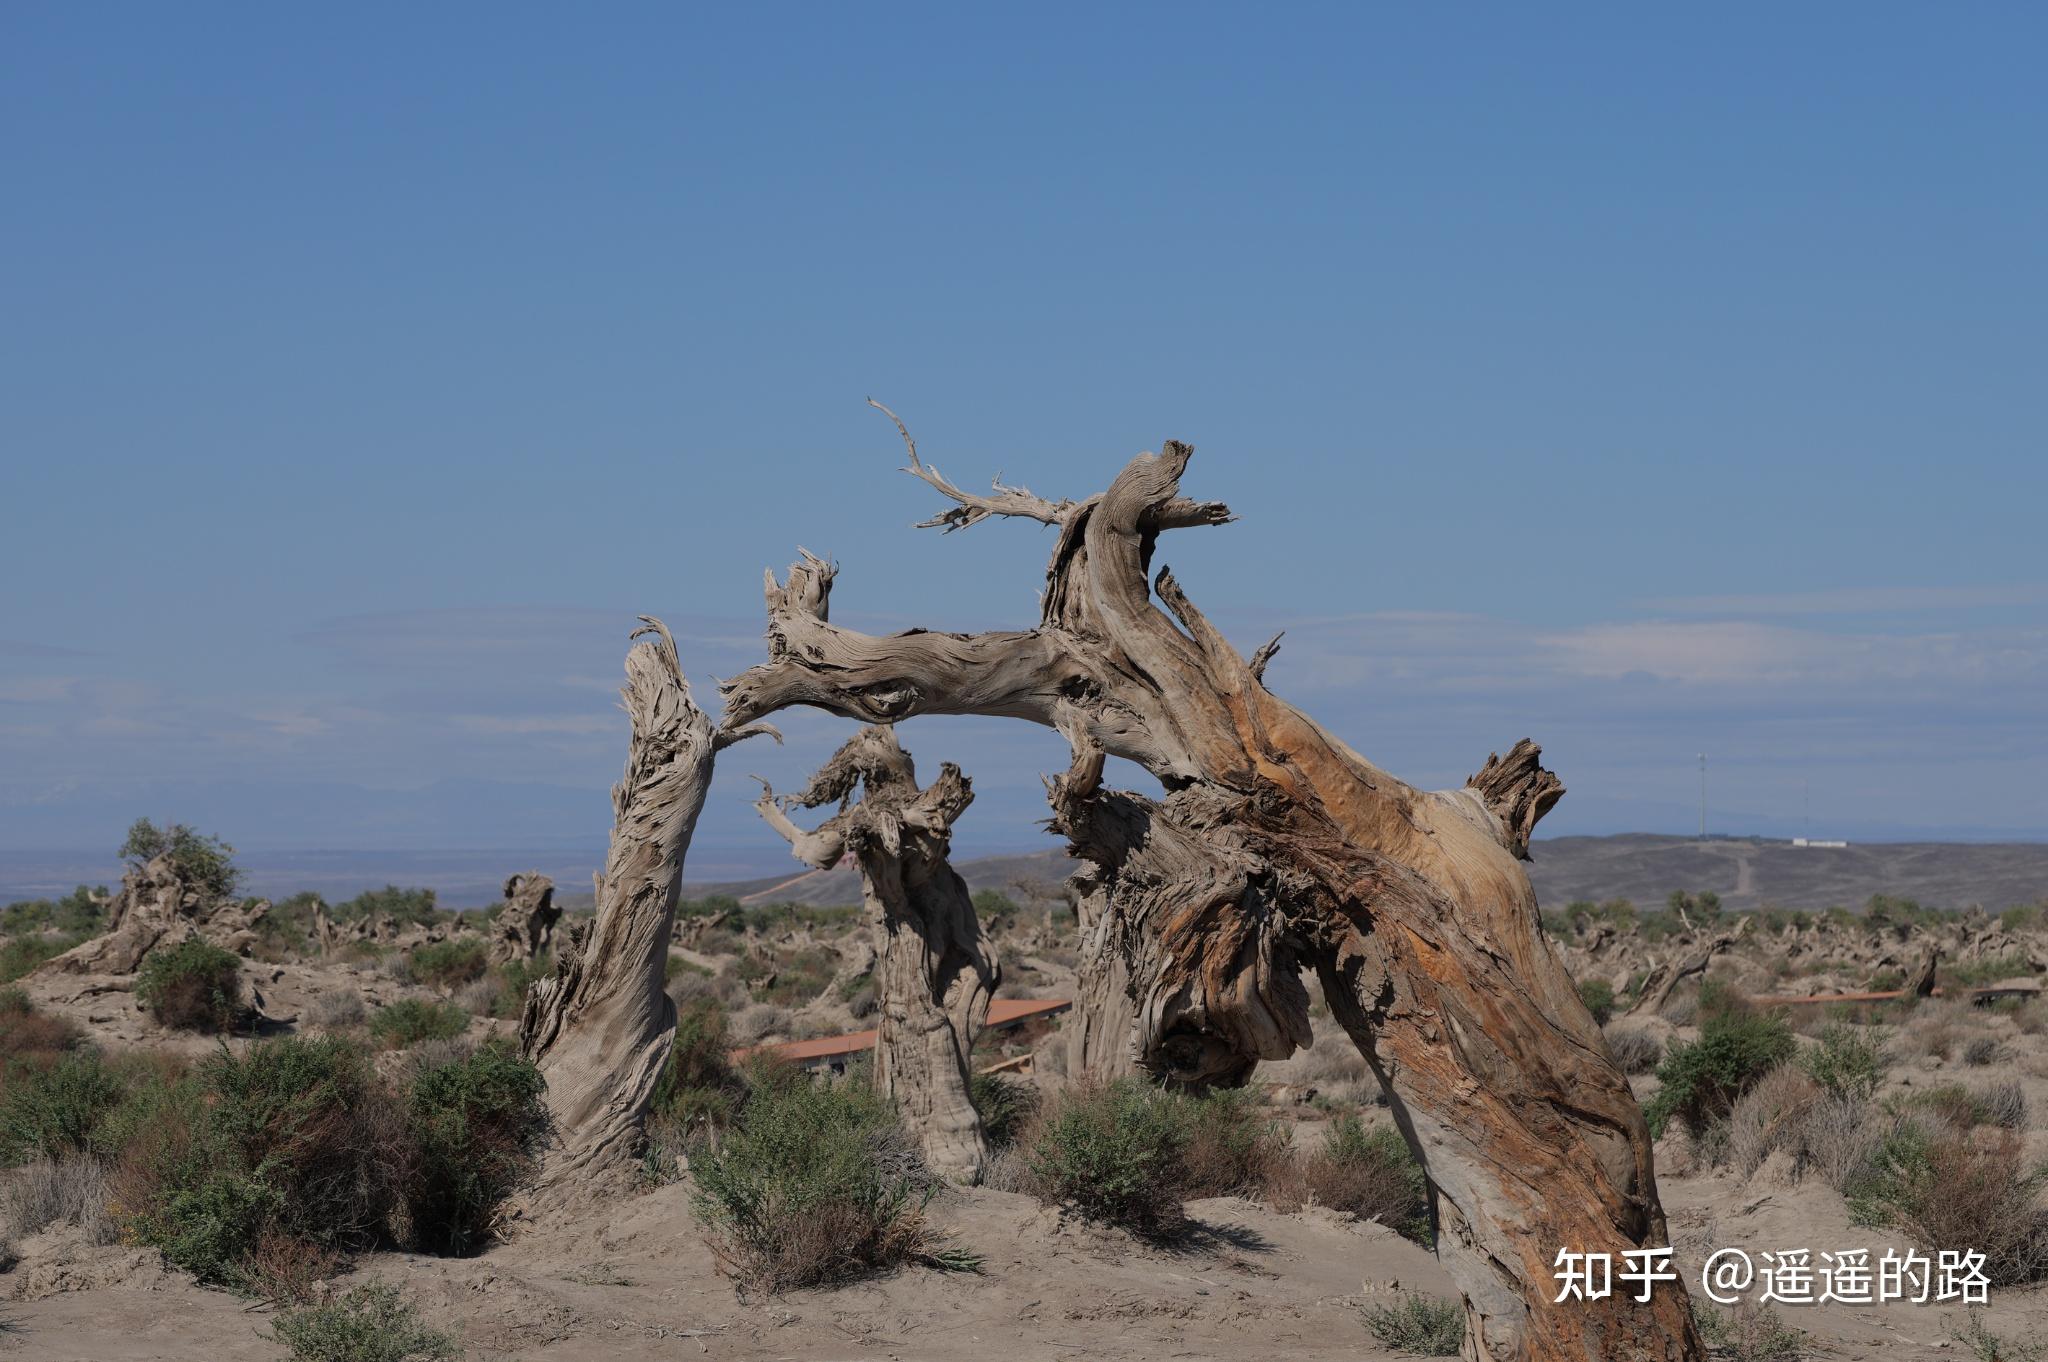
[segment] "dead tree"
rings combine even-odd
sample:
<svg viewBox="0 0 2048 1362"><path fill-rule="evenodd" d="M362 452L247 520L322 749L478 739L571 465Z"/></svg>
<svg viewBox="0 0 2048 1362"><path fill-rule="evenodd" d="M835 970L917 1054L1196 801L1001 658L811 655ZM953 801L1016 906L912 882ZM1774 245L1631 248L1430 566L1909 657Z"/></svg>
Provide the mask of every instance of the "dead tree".
<svg viewBox="0 0 2048 1362"><path fill-rule="evenodd" d="M604 872L596 876L596 912L589 930L576 941L562 943L553 972L530 987L521 1020L520 1049L543 1073L557 1140L543 1171L542 1199L567 1199L620 1169L636 1151L647 1105L669 1051L677 1013L662 984L685 856L712 774L716 752L764 727L718 729L692 701L670 634L658 621L645 617L633 636L655 635L629 650L622 700L632 725L624 777L613 789L614 825Z"/></svg>
<svg viewBox="0 0 2048 1362"><path fill-rule="evenodd" d="M1679 983L1688 978L1704 974L1714 958L1734 945L1748 930L1753 919L1745 916L1735 927L1697 944L1684 953L1676 954L1655 965L1645 978L1636 1000L1626 1011L1625 1015L1658 1014L1668 1001Z"/></svg>
<svg viewBox="0 0 2048 1362"><path fill-rule="evenodd" d="M517 962L530 963L551 950L555 927L561 915L561 909L554 901L554 888L551 878L537 871L511 875L505 883L503 898L491 925L492 935L490 958L493 964Z"/></svg>
<svg viewBox="0 0 2048 1362"><path fill-rule="evenodd" d="M951 826L972 800L971 786L955 764L946 763L930 786L919 789L911 756L899 746L892 727L867 726L835 754L799 796L779 802L765 781L756 810L787 840L798 859L818 869L830 868L851 852L860 867L866 916L877 938L879 955L875 975L880 1014L875 1081L920 1142L927 1164L946 1177L965 1182L978 1181L989 1154L985 1130L969 1095L973 1043L1001 977L992 948L983 938L967 886L948 861ZM815 830L805 831L788 819L784 804L813 808L836 801L840 810Z"/></svg>
<svg viewBox="0 0 2048 1362"><path fill-rule="evenodd" d="M1145 816L1173 835L1144 839L1151 912L1111 928L1134 994L1135 1054L1153 1071L1180 1081L1227 1080L1261 1059L1285 1057L1310 1033L1298 968L1312 965L1336 1016L1384 1084L1396 1119L1433 1187L1440 1257L1465 1296L1468 1359L1697 1359L1704 1355L1682 1285L1665 1284L1644 1304L1626 1297L1554 1303L1559 1250L1618 1253L1666 1242L1648 1135L1639 1108L1569 977L1540 932L1535 895L1523 866L1532 829L1563 792L1528 741L1492 758L1461 789L1427 794L1380 770L1264 686L1265 649L1248 661L1196 610L1168 570L1150 571L1161 533L1231 520L1227 507L1178 495L1191 448L1176 442L1132 460L1101 496L1051 503L1017 487L969 496L920 461L906 431L912 471L956 504L925 524L958 529L992 516L1028 517L1058 530L1037 628L974 634L915 631L879 638L836 627L826 617L835 568L806 554L780 583L768 574L769 660L725 683L725 726L737 727L794 704L875 724L931 713L1003 715L1061 731L1075 755L1055 803L1088 800L1103 753L1131 758L1160 780L1167 794ZM1113 887L1102 909L1121 913Z"/></svg>
<svg viewBox="0 0 2048 1362"><path fill-rule="evenodd" d="M196 937L246 956L258 940L258 928L272 908L268 900L238 901L216 895L191 881L166 852L125 870L121 887L107 903L103 931L40 966L41 973L126 975L136 973L150 952Z"/></svg>

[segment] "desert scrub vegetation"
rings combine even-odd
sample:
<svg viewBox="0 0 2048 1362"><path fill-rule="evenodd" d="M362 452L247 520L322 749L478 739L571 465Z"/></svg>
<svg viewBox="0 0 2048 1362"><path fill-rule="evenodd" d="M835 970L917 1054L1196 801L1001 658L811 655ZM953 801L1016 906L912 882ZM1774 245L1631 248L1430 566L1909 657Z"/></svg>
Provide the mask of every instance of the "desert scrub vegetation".
<svg viewBox="0 0 2048 1362"><path fill-rule="evenodd" d="M1598 1025L1605 1026L1612 1018L1616 1000L1611 986L1604 980L1590 979L1579 982L1578 989L1579 997Z"/></svg>
<svg viewBox="0 0 2048 1362"><path fill-rule="evenodd" d="M451 916L438 909L435 891L429 888L404 888L394 885L387 885L380 889L369 890L334 906L330 913L337 922L349 922L384 917L400 925L427 925Z"/></svg>
<svg viewBox="0 0 2048 1362"><path fill-rule="evenodd" d="M1976 1131L1906 1119L1895 1122L1845 1188L1853 1217L1860 1224L1894 1226L1929 1250L1981 1251L1985 1256L1984 1272L1993 1286L2019 1285L2048 1278L2048 1210L2041 1205L2041 1192L2048 1183L2048 1170L2026 1160L2022 1138L2008 1130Z"/></svg>
<svg viewBox="0 0 2048 1362"><path fill-rule="evenodd" d="M983 1123L986 1136L992 1150L1007 1150L1016 1144L1038 1112L1040 1104L1038 1091L1028 1083L999 1074L976 1072L970 1079L970 1098Z"/></svg>
<svg viewBox="0 0 2048 1362"><path fill-rule="evenodd" d="M344 1294L280 1313L272 1326L272 1338L284 1348L287 1362L451 1362L463 1354L454 1336L429 1327L395 1287L382 1283L367 1283Z"/></svg>
<svg viewBox="0 0 2048 1362"><path fill-rule="evenodd" d="M702 1147L692 1155L693 1210L721 1267L745 1287L769 1292L848 1281L915 1261L950 1269L974 1269L979 1260L938 1246L923 1212L939 1184L923 1167L889 1106L864 1082L819 1083L800 1072L763 1067L751 1071L752 1090L736 1122L717 1145Z"/></svg>
<svg viewBox="0 0 2048 1362"><path fill-rule="evenodd" d="M1673 1117L1696 1137L1729 1115L1737 1098L1772 1068L1790 1058L1797 1046L1789 1025L1779 1016L1742 1007L1720 1005L1703 986L1699 1039L1673 1043L1656 1071L1662 1086L1644 1109L1653 1135L1660 1137Z"/></svg>
<svg viewBox="0 0 2048 1362"><path fill-rule="evenodd" d="M0 1106L7 1158L98 1197L98 1213L130 1242L154 1248L171 1264L211 1284L277 1298L295 1298L362 1249L389 1242L441 1254L471 1251L489 1235L504 1197L531 1176L547 1126L538 1071L499 1046L419 1065L395 1079L380 1075L367 1053L343 1039L287 1037L257 1042L238 1054L224 1048L189 1071L140 1056L115 1064L84 1048L17 1084L11 1077ZM88 1223L85 1211L67 1206L64 1215Z"/></svg>
<svg viewBox="0 0 2048 1362"><path fill-rule="evenodd" d="M1621 1024L1607 1028L1603 1032L1613 1058L1624 1073L1632 1075L1653 1072L1662 1060L1664 1053L1664 1044L1655 1033L1644 1027Z"/></svg>
<svg viewBox="0 0 2048 1362"><path fill-rule="evenodd" d="M730 1124L745 1096L746 1086L728 1059L731 1044L724 1009L710 997L697 997L679 1006L668 1059L656 1083L650 1107L650 1121L665 1144L713 1136Z"/></svg>
<svg viewBox="0 0 2048 1362"><path fill-rule="evenodd" d="M1362 1312L1367 1330L1382 1344L1405 1353L1429 1357L1453 1357L1459 1355L1463 1346L1465 1329L1465 1312L1458 1302L1420 1295L1401 1294L1392 1303L1378 1302L1367 1304Z"/></svg>
<svg viewBox="0 0 2048 1362"><path fill-rule="evenodd" d="M159 1024L178 1029L213 1032L231 1031L244 1008L241 962L235 954L196 936L175 945L153 951L143 960L133 992L139 1002Z"/></svg>
<svg viewBox="0 0 2048 1362"><path fill-rule="evenodd" d="M1771 1307L1745 1301L1728 1310L1721 1310L1694 1300L1694 1318L1703 1339L1717 1355L1729 1358L1733 1362L1796 1362L1804 1356L1806 1336L1803 1331L1787 1324Z"/></svg>
<svg viewBox="0 0 2048 1362"><path fill-rule="evenodd" d="M1889 1054L1881 1039L1846 1023L1832 1022L1823 1027L1815 1045L1807 1049L1799 1058L1800 1067L1823 1089L1836 1096L1866 1100L1873 1096L1882 1081L1889 1062Z"/></svg>
<svg viewBox="0 0 2048 1362"><path fill-rule="evenodd" d="M426 943L414 949L407 960L407 968L412 978L421 983L451 991L459 986L483 978L489 969L486 944L473 936Z"/></svg>
<svg viewBox="0 0 2048 1362"><path fill-rule="evenodd" d="M0 985L13 983L46 961L98 934L104 919L105 888L96 892L81 884L70 894L59 900L40 899L17 901L0 909Z"/></svg>
<svg viewBox="0 0 2048 1362"><path fill-rule="evenodd" d="M202 834L184 824L172 824L160 829L145 817L131 825L118 855L137 868L160 856L167 856L182 881L212 902L230 897L240 881L240 872L233 864L234 849L218 838Z"/></svg>
<svg viewBox="0 0 2048 1362"><path fill-rule="evenodd" d="M1434 1243L1426 1179L1400 1131L1386 1125L1368 1128L1356 1116L1343 1116L1330 1123L1319 1148L1298 1160L1298 1184L1305 1200L1367 1220L1375 1220L1427 1248Z"/></svg>
<svg viewBox="0 0 2048 1362"><path fill-rule="evenodd" d="M368 1029L372 1038L385 1049L404 1049L424 1041L450 1039L462 1035L469 1026L469 1015L451 1002L430 1002L417 999L404 999L377 1009L370 1017Z"/></svg>
<svg viewBox="0 0 2048 1362"><path fill-rule="evenodd" d="M501 1203L535 1174L550 1124L542 1100L544 1084L538 1069L501 1044L486 1044L470 1053L419 1064L413 1073L405 1105L410 1157L400 1193L410 1241L427 1252L464 1256L479 1249L494 1235Z"/></svg>

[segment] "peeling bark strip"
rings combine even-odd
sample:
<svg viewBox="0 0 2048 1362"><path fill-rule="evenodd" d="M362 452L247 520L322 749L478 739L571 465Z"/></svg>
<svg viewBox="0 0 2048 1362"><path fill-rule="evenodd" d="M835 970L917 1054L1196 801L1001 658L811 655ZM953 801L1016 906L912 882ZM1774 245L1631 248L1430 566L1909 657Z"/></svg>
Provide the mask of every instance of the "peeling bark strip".
<svg viewBox="0 0 2048 1362"><path fill-rule="evenodd" d="M1552 1302L1558 1249L1616 1253L1666 1242L1647 1133L1639 1109L1571 981L1538 929L1536 897L1520 862L1535 823L1563 792L1526 742L1491 761L1461 790L1426 794L1374 766L1266 689L1260 673L1207 622L1163 567L1147 586L1160 532L1229 521L1228 508L1178 495L1191 447L1177 442L1131 460L1104 494L1080 502L1049 502L1014 487L972 497L921 462L906 432L913 472L957 505L929 523L953 530L992 516L1022 516L1058 527L1038 628L968 635L916 631L874 638L829 623L833 567L809 555L767 586L769 660L724 684L728 728L799 703L875 724L927 713L1007 715L1058 729L1076 753L1066 790L1054 785L1055 817L1094 868L1091 914L1125 970L1131 1034L1095 1040L1181 1082L1233 1082L1257 1059L1284 1055L1310 1034L1296 967L1315 967L1335 1014L1380 1078L1435 1193L1439 1255L1465 1295L1468 1359L1700 1359L1704 1354L1682 1286L1661 1287L1651 1301ZM1163 803L1097 791L1102 753L1138 761L1167 787Z"/></svg>
<svg viewBox="0 0 2048 1362"><path fill-rule="evenodd" d="M622 700L632 725L624 777L613 789L615 820L605 870L596 880L597 909L588 933L560 944L555 970L529 989L521 1021L520 1048L548 1080L546 1099L558 1139L542 1175L542 1201L576 1195L629 1161L636 1151L647 1105L670 1048L677 1015L663 988L663 974L685 855L710 782L715 752L766 727L718 729L692 701L670 634L658 620L646 617L632 636L655 635L629 650Z"/></svg>
<svg viewBox="0 0 2048 1362"><path fill-rule="evenodd" d="M900 747L891 727L868 726L842 747L793 801L778 801L765 781L756 808L804 863L826 870L851 851L861 870L866 916L879 944L876 984L881 1015L875 1077L878 1088L896 1107L932 1169L958 1182L978 1182L988 1158L987 1136L970 1097L971 1050L1001 976L992 948L981 935L968 887L949 863L950 828L973 799L970 785L957 766L947 762L932 785L920 791L910 755ZM785 802L809 808L837 801L841 810L812 832L801 830L784 812Z"/></svg>

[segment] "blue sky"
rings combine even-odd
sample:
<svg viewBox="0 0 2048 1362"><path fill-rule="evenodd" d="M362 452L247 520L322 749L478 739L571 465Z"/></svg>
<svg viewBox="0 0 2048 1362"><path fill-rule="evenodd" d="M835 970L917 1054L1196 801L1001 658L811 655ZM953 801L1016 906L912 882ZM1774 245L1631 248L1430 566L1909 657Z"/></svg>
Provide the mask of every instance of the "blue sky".
<svg viewBox="0 0 2048 1362"><path fill-rule="evenodd" d="M1841 833L2048 836L2048 579L2039 526L2048 479L2048 101L2036 69L2048 23L2028 7L1859 6L1403 10L1356 7L276 7L10 7L1 18L0 502L9 550L0 613L0 849L104 845L137 813L199 822L246 846L503 846L602 839L624 728L611 696L634 614L667 615L704 685L758 656L760 570L804 546L839 559L841 615L874 627L1028 624L1050 538L1021 523L944 537L907 528L934 508L866 394L895 405L948 475L1079 497L1168 435L1197 444L1189 491L1233 504L1239 524L1174 536L1164 554L1195 598L1248 646L1290 629L1271 681L1380 762L1423 784L1451 784L1524 733L1540 740L1571 790L1547 831L1684 830L1696 817L1696 752L1710 753L1716 830ZM966 847L1029 846L1057 739L1010 723L927 720L904 731L921 758L961 760L984 793L960 834ZM846 730L813 716L782 751L734 750L700 832L700 857L762 855L747 772L793 784Z"/></svg>

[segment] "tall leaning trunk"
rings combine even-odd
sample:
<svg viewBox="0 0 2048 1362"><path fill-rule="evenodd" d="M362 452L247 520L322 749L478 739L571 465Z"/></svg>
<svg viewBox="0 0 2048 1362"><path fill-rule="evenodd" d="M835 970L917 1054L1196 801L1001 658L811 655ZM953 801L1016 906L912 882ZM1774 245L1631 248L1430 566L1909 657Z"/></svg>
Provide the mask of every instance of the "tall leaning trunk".
<svg viewBox="0 0 2048 1362"><path fill-rule="evenodd" d="M555 970L530 987L521 1020L520 1048L547 1080L546 1102L555 1124L555 1142L543 1167L541 1201L569 1200L623 1169L638 1152L646 1110L671 1046L677 1012L664 990L663 976L686 852L709 785L716 752L761 728L720 731L693 702L670 635L661 622L645 617L633 636L655 635L628 651L622 701L632 724L625 773L613 790L614 823L605 869L596 879L596 911L587 931L559 944Z"/></svg>
<svg viewBox="0 0 2048 1362"><path fill-rule="evenodd" d="M971 1099L972 1048L1001 975L993 951L981 933L968 887L948 861L951 827L972 800L971 786L957 766L946 762L931 786L919 789L910 755L900 747L891 728L873 725L845 744L791 803L812 808L837 799L842 809L808 833L793 823L767 788L755 807L806 864L828 869L850 851L861 871L866 922L876 939L876 991L880 1011L874 1081L920 1144L927 1165L955 1182L978 1182L989 1155L985 1129Z"/></svg>
<svg viewBox="0 0 2048 1362"><path fill-rule="evenodd" d="M1037 629L964 635L921 631L876 638L835 627L826 619L833 568L808 556L768 590L770 660L725 684L728 727L798 703L879 724L929 712L1004 715L1049 725L1067 737L1075 760L1052 790L1056 819L1098 873L1132 1008L1134 1062L1167 1081L1194 1087L1241 1082L1259 1060L1285 1057L1310 1036L1301 969L1315 968L1336 1017L1384 1084L1396 1120L1432 1186L1439 1257L1464 1294L1470 1360L1698 1359L1705 1355L1681 1283L1662 1283L1647 1303L1620 1296L1557 1304L1553 1264L1560 1249L1618 1254L1667 1242L1645 1123L1625 1080L1538 924L1536 898L1523 865L1532 828L1563 792L1531 742L1518 743L1454 791L1422 792L1373 765L1264 686L1271 645L1246 660L1196 610L1167 570L1149 572L1158 536L1168 530L1229 521L1228 508L1178 495L1191 448L1172 442L1129 463L1104 494L1079 502L1049 502L1014 487L972 497L911 456L912 470L957 505L926 524L957 529L994 515L1034 518L1059 529ZM1142 764L1169 792L1157 802L1099 788L1105 753Z"/></svg>

